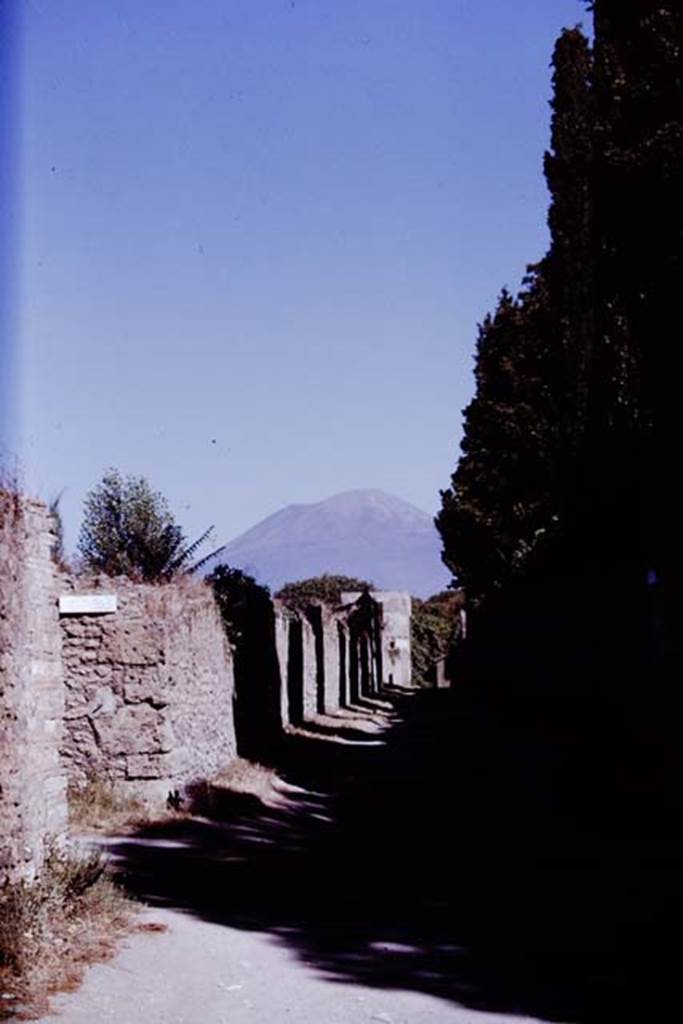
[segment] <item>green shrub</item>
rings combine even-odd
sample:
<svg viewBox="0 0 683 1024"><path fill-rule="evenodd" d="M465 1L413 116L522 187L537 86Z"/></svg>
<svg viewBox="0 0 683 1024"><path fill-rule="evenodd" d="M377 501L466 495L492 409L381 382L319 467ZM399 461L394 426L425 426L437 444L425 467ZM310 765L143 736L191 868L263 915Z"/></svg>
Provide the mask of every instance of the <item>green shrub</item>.
<svg viewBox="0 0 683 1024"><path fill-rule="evenodd" d="M320 602L333 606L338 606L341 602L341 595L345 592L361 592L374 589L374 585L368 581L337 574L323 574L317 577L286 583L275 596L293 609L302 610L314 603Z"/></svg>

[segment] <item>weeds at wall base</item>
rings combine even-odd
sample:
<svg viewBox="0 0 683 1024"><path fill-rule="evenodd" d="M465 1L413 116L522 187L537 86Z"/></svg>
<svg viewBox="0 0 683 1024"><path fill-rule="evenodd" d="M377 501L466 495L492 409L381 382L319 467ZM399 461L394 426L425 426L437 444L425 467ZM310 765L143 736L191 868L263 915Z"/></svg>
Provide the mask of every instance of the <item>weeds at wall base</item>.
<svg viewBox="0 0 683 1024"><path fill-rule="evenodd" d="M90 964L107 959L114 953L118 938L131 928L135 907L108 874L105 860L99 851L82 853L65 852L54 847L49 850L40 874L35 880L10 883L0 892L0 1020L34 1019L47 1012L49 996L57 992L73 990L80 985L84 971Z"/></svg>
<svg viewBox="0 0 683 1024"><path fill-rule="evenodd" d="M70 824L72 832L81 833L91 831L100 831L115 832L137 824L144 824L149 816L143 801L132 794L122 794L109 779L93 778L82 782L73 781L69 783L67 792Z"/></svg>

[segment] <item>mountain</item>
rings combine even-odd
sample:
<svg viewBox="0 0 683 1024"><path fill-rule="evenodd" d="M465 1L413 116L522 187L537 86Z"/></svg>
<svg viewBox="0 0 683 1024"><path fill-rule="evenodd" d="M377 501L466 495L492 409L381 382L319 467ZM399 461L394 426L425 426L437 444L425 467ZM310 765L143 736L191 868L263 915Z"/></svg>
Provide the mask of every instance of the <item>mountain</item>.
<svg viewBox="0 0 683 1024"><path fill-rule="evenodd" d="M327 573L338 573L367 579L381 589L406 590L417 596L425 597L445 588L451 579L440 558L441 542L430 516L403 500L378 490L356 490L342 493L313 504L290 505L271 515L228 544L220 556L220 561L244 570L275 591L286 582Z"/></svg>

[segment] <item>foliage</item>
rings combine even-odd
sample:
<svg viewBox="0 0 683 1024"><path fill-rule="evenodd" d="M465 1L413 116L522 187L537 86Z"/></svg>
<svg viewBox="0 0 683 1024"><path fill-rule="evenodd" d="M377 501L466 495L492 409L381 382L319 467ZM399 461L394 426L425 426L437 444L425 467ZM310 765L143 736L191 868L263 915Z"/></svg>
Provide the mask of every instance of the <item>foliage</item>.
<svg viewBox="0 0 683 1024"><path fill-rule="evenodd" d="M212 587L223 621L226 632L231 643L237 645L245 637L253 623L269 613L271 605L269 589L259 583L251 576L240 569L221 564L217 566L207 578Z"/></svg>
<svg viewBox="0 0 683 1024"><path fill-rule="evenodd" d="M465 414L462 456L447 490L442 492L442 507L436 521L444 546L444 559L475 606L555 556L582 515L579 498L586 481L586 454L591 445L590 419L593 405L595 269L591 260L594 240L592 183L594 163L594 102L591 91L592 55L586 36L579 29L565 30L555 44L550 152L545 155L545 172L552 198L548 218L552 244L546 258L530 269L522 291L515 299L504 290L494 315L487 316L480 328L475 367L476 395Z"/></svg>
<svg viewBox="0 0 683 1024"><path fill-rule="evenodd" d="M212 526L192 543L188 544L181 528L175 521L164 497L153 490L145 478L131 475L124 477L115 469L109 469L96 487L86 495L84 517L79 538L78 547L86 566L90 569L112 575L125 575L146 581L169 580L178 574L195 572L220 552L221 547L192 565L191 560L213 532Z"/></svg>
<svg viewBox="0 0 683 1024"><path fill-rule="evenodd" d="M619 4L612 0L599 0L594 4L596 124L598 147L595 178L596 203L600 207L598 269L602 286L597 309L598 336L602 339L601 379L614 382L609 403L603 386L594 403L599 413L598 458L608 473L593 469L604 521L614 520L616 507L629 512L616 520L620 530L604 528L604 540L616 562L619 548L630 537L628 551L641 563L636 572L653 569L674 600L682 566L676 473L671 467L671 445L679 430L681 347L672 340L679 334L679 294L683 268L683 221L680 198L683 169L683 53L683 8L678 0Z"/></svg>
<svg viewBox="0 0 683 1024"><path fill-rule="evenodd" d="M557 623L556 646L568 644L566 608L588 593L595 603L584 609L587 664L603 664L616 679L616 658L636 649L622 640L631 634L645 662L673 665L672 652L681 652L676 603L683 562L676 474L672 472L671 441L678 433L682 347L672 342L678 332L678 292L683 269L683 221L679 194L683 167L683 9L678 0L640 0L626 5L618 0L594 0L594 47L577 28L562 33L554 50L551 150L544 159L551 201L548 217L552 245L517 298L504 293L496 311L481 326L476 361L476 396L466 412L462 457L445 492L437 524L443 539L444 559L476 605L488 606L499 623L514 609L518 619L531 622L538 614ZM656 580L656 595L646 593L646 578ZM653 630L653 598L658 619Z"/></svg>
<svg viewBox="0 0 683 1024"><path fill-rule="evenodd" d="M412 676L416 685L426 685L431 682L437 661L447 656L456 642L460 632L460 614L464 604L464 595L462 591L444 591L425 600L412 597L411 642Z"/></svg>
<svg viewBox="0 0 683 1024"><path fill-rule="evenodd" d="M548 298L541 270L535 269L527 280L527 289L514 299L504 290L495 314L486 318L479 331L476 367L477 392L465 415L465 434L462 446L463 454L448 489L442 492L442 508L436 520L444 545L444 560L474 602L493 589L501 587L524 563L544 535L557 521L558 396L552 382L556 372L553 352L546 335Z"/></svg>
<svg viewBox="0 0 683 1024"><path fill-rule="evenodd" d="M301 610L315 603L321 602L331 606L337 606L341 604L341 595L346 592L361 592L374 589L374 585L367 581L343 575L333 574L323 574L319 576L285 584L275 596L293 609Z"/></svg>
<svg viewBox="0 0 683 1024"><path fill-rule="evenodd" d="M275 619L273 606L268 588L257 583L255 579L241 570L224 565L218 565L208 578L222 616L225 631L233 648L235 687L234 703L235 727L238 754L251 761L268 762L281 739L281 725L280 688L283 682L275 645Z"/></svg>

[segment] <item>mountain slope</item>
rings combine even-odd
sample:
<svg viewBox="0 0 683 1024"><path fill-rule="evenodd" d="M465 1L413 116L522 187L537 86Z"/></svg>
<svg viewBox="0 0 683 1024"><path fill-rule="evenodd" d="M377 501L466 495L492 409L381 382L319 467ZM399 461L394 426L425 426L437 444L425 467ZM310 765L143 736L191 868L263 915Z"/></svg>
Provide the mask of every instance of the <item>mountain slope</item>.
<svg viewBox="0 0 683 1024"><path fill-rule="evenodd" d="M329 573L341 573L368 579L380 588L406 590L418 596L427 596L447 586L451 577L440 561L440 539L430 517L407 502L378 490L356 490L342 493L314 504L290 505L268 517L227 545L220 560L251 573L275 590L288 581Z"/></svg>

